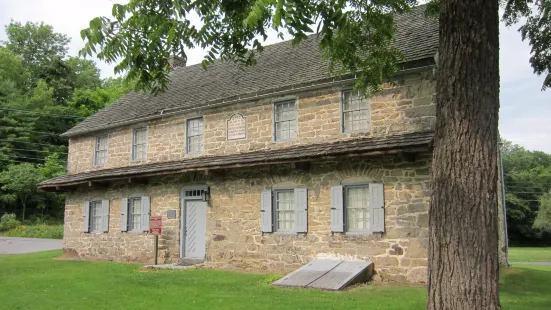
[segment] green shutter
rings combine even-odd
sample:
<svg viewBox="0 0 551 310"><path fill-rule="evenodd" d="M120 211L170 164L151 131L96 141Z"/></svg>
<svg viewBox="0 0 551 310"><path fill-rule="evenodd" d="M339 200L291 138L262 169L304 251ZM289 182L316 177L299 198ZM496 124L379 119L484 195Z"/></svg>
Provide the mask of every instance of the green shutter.
<svg viewBox="0 0 551 310"><path fill-rule="evenodd" d="M109 200L102 200L102 216L101 227L103 232L108 232L109 230L109 215L110 209Z"/></svg>
<svg viewBox="0 0 551 310"><path fill-rule="evenodd" d="M307 231L308 218L307 213L308 197L308 193L306 188L294 188L295 200L295 205L296 227L296 232L302 232L306 233Z"/></svg>
<svg viewBox="0 0 551 310"><path fill-rule="evenodd" d="M384 185L380 183L373 183L369 184L370 192L370 200L371 218L371 222L372 232L385 232L385 223L384 200Z"/></svg>
<svg viewBox="0 0 551 310"><path fill-rule="evenodd" d="M83 232L90 232L89 228L90 216L90 203L89 201L85 201L83 205Z"/></svg>
<svg viewBox="0 0 551 310"><path fill-rule="evenodd" d="M263 190L261 193L261 228L262 232L273 232L272 209L272 190Z"/></svg>
<svg viewBox="0 0 551 310"><path fill-rule="evenodd" d="M343 214L344 216L343 207L344 207L343 200L343 185L331 186L331 189L331 231L334 232L344 232L344 227Z"/></svg>
<svg viewBox="0 0 551 310"><path fill-rule="evenodd" d="M121 231L126 232L124 231L128 231L128 206L129 206L127 198L122 198L121 201Z"/></svg>
<svg viewBox="0 0 551 310"><path fill-rule="evenodd" d="M143 196L141 197L142 201L141 219L142 229L144 231L145 231L149 232L150 212L150 197L148 196Z"/></svg>

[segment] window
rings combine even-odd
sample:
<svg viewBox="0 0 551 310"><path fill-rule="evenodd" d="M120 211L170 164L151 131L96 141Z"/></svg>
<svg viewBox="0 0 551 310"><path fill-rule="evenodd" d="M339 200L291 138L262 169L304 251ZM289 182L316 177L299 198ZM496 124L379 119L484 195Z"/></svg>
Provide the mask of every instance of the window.
<svg viewBox="0 0 551 310"><path fill-rule="evenodd" d="M99 232L101 231L102 223L102 201L91 201L90 204L90 230L93 232Z"/></svg>
<svg viewBox="0 0 551 310"><path fill-rule="evenodd" d="M149 231L150 211L150 197L141 195L133 195L128 198L121 199L121 231L139 232L144 231Z"/></svg>
<svg viewBox="0 0 551 310"><path fill-rule="evenodd" d="M294 194L294 190L281 190L275 191L274 200L274 214L276 222L275 231L286 231L291 232L295 230L295 213Z"/></svg>
<svg viewBox="0 0 551 310"><path fill-rule="evenodd" d="M137 128L133 129L132 146L132 160L139 161L146 159L147 143L147 130L146 126L141 128Z"/></svg>
<svg viewBox="0 0 551 310"><path fill-rule="evenodd" d="M92 199L94 200L84 202L83 219L83 232L92 232L97 233L104 232L108 232L109 212L110 205L109 200L99 199Z"/></svg>
<svg viewBox="0 0 551 310"><path fill-rule="evenodd" d="M374 232L384 232L384 224L385 220L384 207L384 186L380 183L368 183L366 184L338 185L331 187L331 231L336 232L347 232L353 234L357 233L366 234L370 234Z"/></svg>
<svg viewBox="0 0 551 310"><path fill-rule="evenodd" d="M297 136L297 117L296 100L291 100L280 102L274 104L274 141L285 141L296 140Z"/></svg>
<svg viewBox="0 0 551 310"><path fill-rule="evenodd" d="M104 135L102 136L97 136L95 140L95 142L94 165L99 166L106 164L107 160L108 135Z"/></svg>
<svg viewBox="0 0 551 310"><path fill-rule="evenodd" d="M307 188L295 188L291 189L264 190L261 194L261 224L262 232L269 232L292 233L307 232Z"/></svg>
<svg viewBox="0 0 551 310"><path fill-rule="evenodd" d="M129 201L129 230L132 231L140 231L142 226L141 224L142 210L142 199L140 198L131 198Z"/></svg>
<svg viewBox="0 0 551 310"><path fill-rule="evenodd" d="M187 128L186 132L187 138L187 145L186 150L188 154L202 154L203 150L204 123L203 118L196 118L187 120Z"/></svg>
<svg viewBox="0 0 551 310"><path fill-rule="evenodd" d="M370 128L370 116L369 103L367 99L361 97L358 91L352 90L342 91L342 128L343 132L369 132Z"/></svg>
<svg viewBox="0 0 551 310"><path fill-rule="evenodd" d="M369 231L369 221L370 217L369 202L369 189L368 185L361 185L359 186L349 186L345 187L345 210L347 231Z"/></svg>

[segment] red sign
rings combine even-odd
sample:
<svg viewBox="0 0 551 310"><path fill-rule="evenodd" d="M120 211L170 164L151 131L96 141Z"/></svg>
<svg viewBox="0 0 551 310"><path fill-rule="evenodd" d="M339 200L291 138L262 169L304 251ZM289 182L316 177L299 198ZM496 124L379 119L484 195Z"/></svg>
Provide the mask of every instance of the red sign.
<svg viewBox="0 0 551 310"><path fill-rule="evenodd" d="M151 234L160 235L162 232L162 217L160 216L151 216L150 219L150 228L149 233Z"/></svg>

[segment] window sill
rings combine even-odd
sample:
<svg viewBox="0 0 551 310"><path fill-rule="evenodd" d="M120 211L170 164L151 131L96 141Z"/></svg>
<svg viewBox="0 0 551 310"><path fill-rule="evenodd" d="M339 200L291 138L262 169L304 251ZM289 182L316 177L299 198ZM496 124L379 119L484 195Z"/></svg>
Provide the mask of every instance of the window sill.
<svg viewBox="0 0 551 310"><path fill-rule="evenodd" d="M298 141L298 138L294 138L296 139L279 140L275 140L275 139L271 142L276 143L281 143L290 142L294 142Z"/></svg>
<svg viewBox="0 0 551 310"><path fill-rule="evenodd" d="M344 232L343 235L352 236L370 236L374 235L373 232Z"/></svg>

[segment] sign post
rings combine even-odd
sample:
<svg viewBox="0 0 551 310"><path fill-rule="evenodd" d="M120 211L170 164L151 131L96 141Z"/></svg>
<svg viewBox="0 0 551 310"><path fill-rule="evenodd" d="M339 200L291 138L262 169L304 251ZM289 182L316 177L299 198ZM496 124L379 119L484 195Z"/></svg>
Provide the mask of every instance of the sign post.
<svg viewBox="0 0 551 310"><path fill-rule="evenodd" d="M150 223L149 227L150 227L149 233L154 235L154 265L158 265L158 237L162 232L162 217L160 216L151 216L150 219Z"/></svg>

